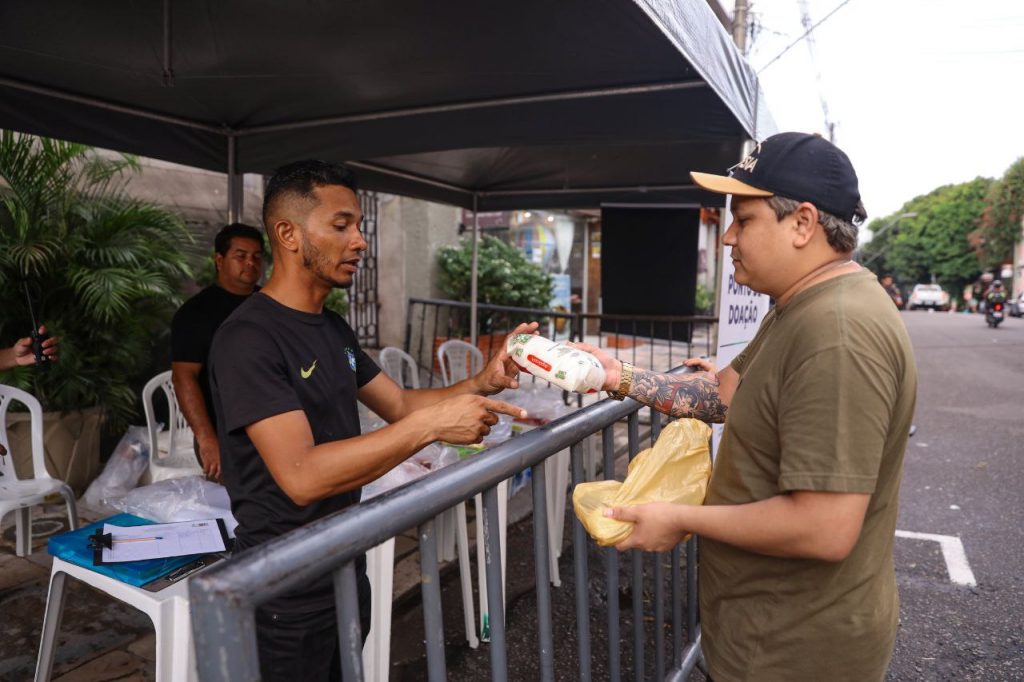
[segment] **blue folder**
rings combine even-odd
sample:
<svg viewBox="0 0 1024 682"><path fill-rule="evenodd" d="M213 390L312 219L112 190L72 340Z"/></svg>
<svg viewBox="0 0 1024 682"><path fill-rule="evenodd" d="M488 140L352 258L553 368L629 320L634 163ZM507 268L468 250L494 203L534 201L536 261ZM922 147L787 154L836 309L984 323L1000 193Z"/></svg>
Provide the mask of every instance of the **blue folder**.
<svg viewBox="0 0 1024 682"><path fill-rule="evenodd" d="M191 555L166 558L94 565L94 553L89 544L89 537L108 523L123 527L130 526L151 525L155 522L128 514L119 514L72 531L51 537L48 541L48 553L72 564L86 568L134 586L140 587L193 562L203 555Z"/></svg>

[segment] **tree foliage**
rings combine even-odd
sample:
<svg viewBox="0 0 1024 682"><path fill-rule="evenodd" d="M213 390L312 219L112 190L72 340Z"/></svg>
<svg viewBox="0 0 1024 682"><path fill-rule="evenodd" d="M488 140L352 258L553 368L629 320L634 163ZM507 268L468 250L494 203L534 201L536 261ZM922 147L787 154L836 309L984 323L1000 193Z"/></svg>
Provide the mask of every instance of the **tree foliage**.
<svg viewBox="0 0 1024 682"><path fill-rule="evenodd" d="M879 275L890 274L904 287L915 283L932 281L933 276L948 291L955 292L978 277L982 269L969 237L979 226L985 211L987 195L992 184L992 180L980 177L967 183L943 186L907 202L895 214L872 221L868 227L876 236L862 248L861 260ZM907 213L916 214L912 217L900 218Z"/></svg>
<svg viewBox="0 0 1024 682"><path fill-rule="evenodd" d="M549 309L553 288L551 277L538 266L528 261L519 249L496 238L485 235L480 241L478 247L478 299L480 303L539 309ZM440 249L437 256L440 269L439 286L444 294L453 300L469 301L471 292L472 238L465 238L459 245ZM497 320L484 317L483 327L486 332L496 324Z"/></svg>
<svg viewBox="0 0 1024 682"><path fill-rule="evenodd" d="M543 309L548 307L552 294L551 277L538 266L528 261L519 249L496 238L487 236L481 239L478 246L478 299L481 303ZM453 300L470 301L472 250L472 239L466 237L458 246L441 248L438 255L441 271L439 284L442 291Z"/></svg>
<svg viewBox="0 0 1024 682"><path fill-rule="evenodd" d="M991 187L987 198L988 208L982 222L982 235L985 239L984 254L986 267L993 268L1012 259L1012 251L1014 246L1021 238L1024 215L1024 158L1020 158L1009 167L1002 178Z"/></svg>
<svg viewBox="0 0 1024 682"><path fill-rule="evenodd" d="M130 381L148 368L157 340L167 333L170 314L179 302L179 283L190 273L181 249L190 238L180 217L162 208L130 198L124 191L125 173L137 169L136 160L127 156L111 158L98 155L88 146L4 132L0 133L0 176L8 186L0 192L0 339L5 346L29 334L32 325L25 293L26 286L33 299L36 317L60 338L60 360L44 371L30 367L10 371L0 380L32 391L49 410L66 411L101 406L115 429L126 424L136 410L137 398Z"/></svg>

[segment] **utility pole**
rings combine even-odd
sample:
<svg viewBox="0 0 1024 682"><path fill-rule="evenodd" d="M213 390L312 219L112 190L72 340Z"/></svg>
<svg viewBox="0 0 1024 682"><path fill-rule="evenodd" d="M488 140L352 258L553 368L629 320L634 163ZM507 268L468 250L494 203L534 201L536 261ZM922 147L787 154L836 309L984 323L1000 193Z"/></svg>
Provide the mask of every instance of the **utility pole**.
<svg viewBox="0 0 1024 682"><path fill-rule="evenodd" d="M734 41L742 55L746 56L746 49L747 27L748 19L747 17L749 5L748 0L735 0L735 6L732 29Z"/></svg>
<svg viewBox="0 0 1024 682"><path fill-rule="evenodd" d="M813 33L814 25L811 20L807 0L800 0L799 5L801 16L801 22L805 30L805 39L815 71L815 76L817 84L819 97L823 113L825 126L830 142L835 143L835 122L831 119L827 102L824 93L822 82L821 72L816 61L815 37Z"/></svg>

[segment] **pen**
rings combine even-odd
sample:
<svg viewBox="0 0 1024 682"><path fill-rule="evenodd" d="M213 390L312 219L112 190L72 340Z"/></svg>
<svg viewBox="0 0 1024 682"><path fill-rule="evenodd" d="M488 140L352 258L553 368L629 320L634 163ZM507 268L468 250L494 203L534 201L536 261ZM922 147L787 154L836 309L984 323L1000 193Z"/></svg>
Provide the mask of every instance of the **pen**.
<svg viewBox="0 0 1024 682"><path fill-rule="evenodd" d="M128 539L113 539L112 542L117 543L126 543L148 541L162 540L164 538L160 536L155 536L153 537L127 538Z"/></svg>

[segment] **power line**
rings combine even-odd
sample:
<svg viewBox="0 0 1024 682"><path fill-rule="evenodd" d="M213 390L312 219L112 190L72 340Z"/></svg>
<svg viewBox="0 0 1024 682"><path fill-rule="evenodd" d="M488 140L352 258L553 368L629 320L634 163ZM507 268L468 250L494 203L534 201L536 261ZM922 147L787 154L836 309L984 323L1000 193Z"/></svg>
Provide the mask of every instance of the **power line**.
<svg viewBox="0 0 1024 682"><path fill-rule="evenodd" d="M816 44L815 37L810 31L812 25L808 7L807 0L799 0L799 6L801 14L801 24L807 30L806 37L806 42L815 74L815 78L826 130L830 142L835 142L835 124L831 118L827 101L824 91L821 71L816 60Z"/></svg>
<svg viewBox="0 0 1024 682"><path fill-rule="evenodd" d="M850 2L850 0L844 0L822 19L809 28L800 36L785 48L775 57L758 70L757 73L759 75L772 64L774 63L793 47L826 21L840 9Z"/></svg>

